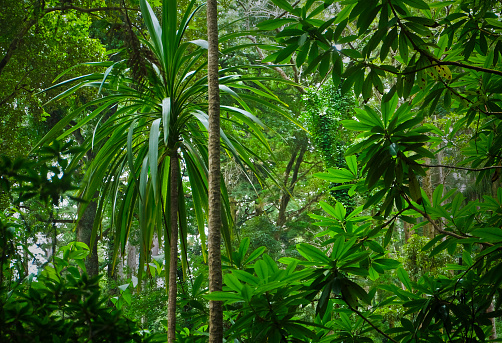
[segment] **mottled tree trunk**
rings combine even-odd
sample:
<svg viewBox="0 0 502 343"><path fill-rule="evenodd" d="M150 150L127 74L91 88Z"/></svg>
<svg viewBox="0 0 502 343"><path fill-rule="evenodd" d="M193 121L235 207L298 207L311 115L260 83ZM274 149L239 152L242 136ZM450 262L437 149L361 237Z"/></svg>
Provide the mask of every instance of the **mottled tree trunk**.
<svg viewBox="0 0 502 343"><path fill-rule="evenodd" d="M129 242L127 244L127 279L131 279L135 272L137 267L137 260L136 247Z"/></svg>
<svg viewBox="0 0 502 343"><path fill-rule="evenodd" d="M158 256L159 254L159 240L157 234L154 234L152 241L151 256Z"/></svg>
<svg viewBox="0 0 502 343"><path fill-rule="evenodd" d="M490 319L492 326L491 334L490 334L489 338L490 340L494 340L497 339L497 336L495 319L496 318L492 317ZM486 311L488 313L492 312L494 311L494 307L493 302L492 302Z"/></svg>
<svg viewBox="0 0 502 343"><path fill-rule="evenodd" d="M221 291L222 287L221 250L221 195L220 184L221 180L220 159L220 110L219 87L218 64L218 34L217 19L218 13L216 0L207 0L207 7L208 56L208 78L209 140L208 144L209 166L209 186L208 184L209 210L208 227L209 233L208 242L209 288L210 292ZM223 340L223 314L222 303L218 301L210 301L209 338L209 343L221 343Z"/></svg>
<svg viewBox="0 0 502 343"><path fill-rule="evenodd" d="M99 192L96 192L91 200L82 214L80 219L77 225L77 241L82 242L88 245L91 250L85 261L85 266L89 277L93 277L99 275L99 264L97 248L97 236L91 247L91 239L94 222L97 209L97 204L96 200L99 195Z"/></svg>
<svg viewBox="0 0 502 343"><path fill-rule="evenodd" d="M438 185L443 185L444 188L444 179L445 181L444 171L442 166L438 167ZM443 150L440 149L437 154L436 157L437 155L438 164L441 165L442 165L443 154ZM437 223L440 229L443 229L443 224L442 220L437 220ZM441 198L443 195L444 194L441 194ZM441 144L439 147L441 148ZM443 187L443 191L444 193L444 189Z"/></svg>
<svg viewBox="0 0 502 343"><path fill-rule="evenodd" d="M177 279L178 246L178 184L179 164L177 150L175 149L171 152L170 161L170 229L171 233L170 240L170 259L168 298L168 342L172 343L176 341L176 331Z"/></svg>
<svg viewBox="0 0 502 343"><path fill-rule="evenodd" d="M29 265L28 246L28 235L26 231L23 236L24 240L23 253L23 259L22 261L24 277L27 277L29 274Z"/></svg>
<svg viewBox="0 0 502 343"><path fill-rule="evenodd" d="M404 239L406 244L414 233L415 233L414 230L411 230L413 226L414 225L407 222L405 220L403 224L404 235Z"/></svg>
<svg viewBox="0 0 502 343"><path fill-rule="evenodd" d="M99 191L96 191L92 199L87 199L90 201L80 218L78 222L76 230L77 232L77 241L87 244L91 251L87 257L85 263L87 274L91 277L97 276L99 272L99 264L97 248L97 236L91 247L91 236L97 210L97 199L99 196ZM77 141L80 145L84 145L84 138L80 130L80 129L74 131L74 135ZM89 164L95 159L95 153L90 150L86 152L86 163ZM78 214L80 211L80 207L86 204L79 204ZM112 114L108 114L104 116L107 117Z"/></svg>
<svg viewBox="0 0 502 343"><path fill-rule="evenodd" d="M118 281L124 280L125 276L124 271L125 267L124 260L124 254L123 256L120 252L118 257L117 255L117 261L114 272L113 276L113 280L114 279Z"/></svg>
<svg viewBox="0 0 502 343"><path fill-rule="evenodd" d="M432 176L432 168L430 168L426 170L426 174L424 178L423 177L422 187L428 199L431 200L432 198L433 191ZM426 237L433 238L435 235L434 228L432 223L427 223L423 228L423 235ZM425 159L425 164L430 164L430 159L426 158L428 159Z"/></svg>

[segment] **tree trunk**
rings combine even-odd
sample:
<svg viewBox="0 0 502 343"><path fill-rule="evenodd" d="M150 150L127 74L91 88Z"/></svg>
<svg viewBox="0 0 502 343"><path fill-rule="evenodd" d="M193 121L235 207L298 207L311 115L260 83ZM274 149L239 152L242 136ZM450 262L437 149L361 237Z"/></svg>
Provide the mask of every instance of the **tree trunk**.
<svg viewBox="0 0 502 343"><path fill-rule="evenodd" d="M489 337L490 340L494 340L497 339L497 336L495 319L496 318L492 317L490 319L492 326L491 333ZM486 311L486 313L490 313L494 311L494 307L493 302L492 302Z"/></svg>
<svg viewBox="0 0 502 343"><path fill-rule="evenodd" d="M158 256L159 254L159 240L157 234L154 234L152 241L151 256Z"/></svg>
<svg viewBox="0 0 502 343"><path fill-rule="evenodd" d="M286 167L283 184L285 189L289 188L288 187L288 182L290 173L297 155L299 150L299 146L297 145L296 145L293 151L290 159ZM284 224L286 220L285 215L286 207L288 202L285 198L285 194L283 194L280 201L278 217L277 218L276 226L279 228L280 227Z"/></svg>
<svg viewBox="0 0 502 343"><path fill-rule="evenodd" d="M415 233L414 230L411 230L413 226L414 225L409 223L405 221L403 222L404 236L404 240L406 244L414 233Z"/></svg>
<svg viewBox="0 0 502 343"><path fill-rule="evenodd" d="M291 198L291 194L294 190L295 185L298 179L298 175L301 163L303 162L303 158L306 151L306 147L302 146L299 153L298 158L295 157L298 150L296 149L287 167L285 180L284 181L284 186L288 191L283 193L281 198L278 216L276 224L278 231L286 222L286 210L288 205ZM292 178L288 186L288 180L290 171L295 158L296 158L295 166L293 172Z"/></svg>
<svg viewBox="0 0 502 343"><path fill-rule="evenodd" d="M96 191L86 208L82 214L76 228L77 234L77 241L87 244L90 249L90 253L85 260L85 264L88 276L93 277L99 275L99 264L97 248L97 243L98 239L97 236L92 247L91 246L91 239L93 227L97 210L97 199L99 196L99 191ZM80 129L74 131L75 138L80 145L84 145L84 138L80 130ZM90 150L86 152L86 163L89 164L95 159L95 153ZM80 207L84 204L79 204L79 209L78 214L80 211ZM107 117L112 114L108 114L104 116Z"/></svg>
<svg viewBox="0 0 502 343"><path fill-rule="evenodd" d="M209 232L208 243L209 285L209 292L222 291L221 244L221 195L220 184L221 180L220 159L220 110L219 87L218 64L218 34L217 19L218 13L216 0L207 0L207 7L208 56L208 83L209 137L208 147L209 163L209 173L208 198L209 209L208 228ZM209 307L210 311L209 326L209 343L221 343L223 340L223 314L222 303L218 301L210 301Z"/></svg>
<svg viewBox="0 0 502 343"><path fill-rule="evenodd" d="M437 168L438 170L438 185L443 185L443 192L444 194L444 188L445 178L444 171L442 166L441 166ZM439 147L440 149L438 152L436 156L439 165L442 165L442 159L443 161L442 155L443 157L443 150L440 148L442 147L440 143ZM443 224L442 220L437 220L437 223L440 229L443 229ZM441 194L441 198L443 195L443 194Z"/></svg>
<svg viewBox="0 0 502 343"><path fill-rule="evenodd" d="M432 198L433 191L432 176L432 168L430 168L426 170L426 174L424 178L423 177L422 187L429 200L433 199ZM434 228L432 223L429 223L424 226L423 227L423 236L430 238L433 238L435 235ZM426 158L428 159L425 159L425 164L430 164L430 159Z"/></svg>
<svg viewBox="0 0 502 343"><path fill-rule="evenodd" d="M97 209L97 204L96 199L99 195L99 192L96 192L86 208L83 213L77 225L77 241L87 244L91 251L87 257L85 261L85 265L88 276L91 277L97 276L99 273L99 264L97 248L97 236L91 248L91 239L94 222Z"/></svg>
<svg viewBox="0 0 502 343"><path fill-rule="evenodd" d="M129 241L127 244L127 279L131 279L134 274L135 274L137 266L136 251L136 246L132 245Z"/></svg>
<svg viewBox="0 0 502 343"><path fill-rule="evenodd" d="M124 269L125 271L124 258L124 254L123 256L120 252L118 258L117 256L118 261L115 268L114 273L112 278L117 281L121 282L125 278Z"/></svg>
<svg viewBox="0 0 502 343"><path fill-rule="evenodd" d="M170 161L170 229L171 233L170 240L170 260L168 298L168 343L174 343L176 340L176 313L177 283L178 249L178 186L179 164L177 150L175 149L171 152Z"/></svg>

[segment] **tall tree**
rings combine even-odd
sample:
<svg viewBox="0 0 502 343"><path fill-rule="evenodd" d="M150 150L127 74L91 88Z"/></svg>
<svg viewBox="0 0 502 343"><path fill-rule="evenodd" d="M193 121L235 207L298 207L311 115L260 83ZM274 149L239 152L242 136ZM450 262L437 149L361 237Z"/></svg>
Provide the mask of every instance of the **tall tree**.
<svg viewBox="0 0 502 343"><path fill-rule="evenodd" d="M221 245L221 236L220 232L221 224L221 199L220 182L221 178L220 161L220 106L218 74L218 56L219 52L218 45L218 27L217 19L218 15L217 0L207 0L207 9L208 47L208 101L209 123L209 141L208 145L209 163L209 216L208 220L209 232L208 242L209 248L208 254L209 272L209 292L222 291L222 284ZM223 310L221 301L210 300L210 307L209 336L209 343L221 343L223 340Z"/></svg>
<svg viewBox="0 0 502 343"><path fill-rule="evenodd" d="M178 266L178 238L180 242L182 267L185 272L188 264L187 251L187 209L182 175L188 175L197 225L205 254L205 223L208 205L208 156L207 137L208 129L207 102L208 80L205 74L208 60L204 58L208 43L204 40L186 41L188 25L200 7L195 6L195 1L191 1L178 19L177 1L163 1L161 24L146 0L141 0L140 5L150 40L138 39L133 45L136 49L131 60L108 61L91 65L106 68L104 72L85 75L62 82L54 87L59 87L77 82L74 86L58 95L56 99L65 98L79 89L89 87L97 89L99 96L66 116L47 134L44 141L55 136L83 111L92 107L92 112L58 137L62 139L95 119L99 122L93 136L86 139L82 156L89 149L96 150L96 157L90 165L84 179L83 198L91 198L99 189L100 195L91 241L95 240L107 205L112 208L112 224L115 228L115 254L125 248L134 215L132 208L139 205L140 239L140 262L138 270L140 279L148 260L154 234L164 239L167 264L166 282L169 286L169 341L175 340L176 282ZM262 103L289 116L273 103L279 99L261 85L261 78L233 75L234 67L217 71L221 90L229 95L240 107L226 105L223 117L256 137L264 146L268 146L262 131L264 125L251 111L244 101L257 95L268 99ZM221 132L222 147L252 173L259 174L252 161L250 152L231 136ZM232 219L227 196L225 192L220 207L222 211L221 224L217 224L229 248ZM231 88L244 88L247 92L240 95ZM106 117L109 108L118 108L116 112ZM217 182L223 182L220 177L216 177Z"/></svg>

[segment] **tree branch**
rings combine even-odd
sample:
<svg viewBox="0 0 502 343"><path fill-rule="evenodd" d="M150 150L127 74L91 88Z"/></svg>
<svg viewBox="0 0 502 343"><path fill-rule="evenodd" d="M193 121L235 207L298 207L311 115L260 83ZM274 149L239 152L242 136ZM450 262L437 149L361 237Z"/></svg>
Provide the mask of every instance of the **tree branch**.
<svg viewBox="0 0 502 343"><path fill-rule="evenodd" d="M436 60L437 64L440 65L447 65L456 66L467 69L488 73L497 75L502 76L502 71L490 69L488 68L479 67L462 63L454 61L444 61Z"/></svg>
<svg viewBox="0 0 502 343"><path fill-rule="evenodd" d="M291 185L293 186L298 182L308 175L312 170L313 169L324 163L325 162L321 160L312 164L312 166L306 171L299 176L298 177L294 184ZM305 164L309 164L308 163L304 161L303 163Z"/></svg>
<svg viewBox="0 0 502 343"><path fill-rule="evenodd" d="M72 5L64 5L66 6L61 6L49 8L45 9L44 12L45 14L57 11L71 10L75 10L79 12L86 13L91 13L105 11L117 11L126 9L127 10L139 11L141 10L132 8L114 7L105 7L89 8L85 8L79 7Z"/></svg>
<svg viewBox="0 0 502 343"><path fill-rule="evenodd" d="M278 72L281 77L282 78L287 81L292 81L291 79L285 72L282 68L275 66L271 67ZM263 60L265 57L262 50L257 46L256 45L256 49L261 60ZM297 89L301 94L305 94L307 92L300 86L295 86ZM248 35L247 38L251 40L254 44L257 44L256 38L254 36ZM266 62L265 64L270 66L274 65L270 62Z"/></svg>
<svg viewBox="0 0 502 343"><path fill-rule="evenodd" d="M454 169L470 171L476 172L481 171L496 169L502 169L502 166L494 166L479 168L472 168L455 166L441 165L419 164L421 163L412 163L412 164L430 168L441 168Z"/></svg>
<svg viewBox="0 0 502 343"><path fill-rule="evenodd" d="M321 193L318 194L307 202L304 206L297 210L289 213L287 217L290 218L297 216L306 210L314 203L318 202L319 198L321 198L323 194Z"/></svg>
<svg viewBox="0 0 502 343"><path fill-rule="evenodd" d="M53 219L52 222L55 223L68 223L72 224L75 223L75 220L69 219Z"/></svg>
<svg viewBox="0 0 502 343"><path fill-rule="evenodd" d="M347 301L345 301L350 310L357 314L360 317L374 329L383 336L387 338L389 340L395 343L400 343L385 333L368 319L358 310L349 305Z"/></svg>
<svg viewBox="0 0 502 343"><path fill-rule="evenodd" d="M278 19L282 17L288 13L288 11L285 11L283 12L279 15L274 18L274 19ZM297 0L292 6L293 8L297 6L300 2L300 0Z"/></svg>
<svg viewBox="0 0 502 343"><path fill-rule="evenodd" d="M20 42L32 26L34 26L38 21L38 19L34 18L30 19L11 42L8 48L6 53L0 62L0 77L3 71L3 70L7 64L10 60L15 50L17 49Z"/></svg>
<svg viewBox="0 0 502 343"><path fill-rule="evenodd" d="M424 211L423 211L412 205L410 201L407 199L408 202L410 206L410 209L414 210L419 213L434 226L435 230L440 233L446 235L459 239L473 238L477 238L478 237L465 235L460 235L453 232L444 230L440 228L438 224ZM479 244L490 247L494 245L493 244L486 242L480 242Z"/></svg>

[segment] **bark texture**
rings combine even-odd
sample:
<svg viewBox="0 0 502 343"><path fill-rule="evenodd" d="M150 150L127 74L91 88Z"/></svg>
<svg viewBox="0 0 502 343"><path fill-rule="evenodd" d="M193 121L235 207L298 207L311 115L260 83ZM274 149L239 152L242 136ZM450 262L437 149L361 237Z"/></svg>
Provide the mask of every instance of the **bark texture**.
<svg viewBox="0 0 502 343"><path fill-rule="evenodd" d="M168 342L172 343L176 341L176 327L177 283L177 271L178 249L178 185L179 163L177 152L176 150L171 153L170 162L170 228L171 232L170 241L170 260L168 298Z"/></svg>
<svg viewBox="0 0 502 343"><path fill-rule="evenodd" d="M85 261L86 270L89 277L93 277L99 275L99 264L97 248L97 244L98 238L96 237L92 246L91 245L91 239L94 222L97 209L97 204L96 200L99 195L99 192L96 192L84 211L77 225L77 241L82 242L89 246L91 250Z"/></svg>
<svg viewBox="0 0 502 343"><path fill-rule="evenodd" d="M220 182L221 178L220 161L220 108L219 89L218 66L218 51L217 0L207 0L207 7L208 55L208 80L209 140L208 144L209 166L209 188L208 192L209 202L209 214L208 225L209 235L208 239L209 287L210 292L221 291L222 287L221 254L220 245L221 247L221 197ZM222 303L217 301L210 301L209 338L209 343L221 343L223 340L223 316Z"/></svg>
<svg viewBox="0 0 502 343"><path fill-rule="evenodd" d="M137 255L136 246L132 245L129 241L127 244L127 279L131 279L134 274L136 274L137 266Z"/></svg>
<svg viewBox="0 0 502 343"><path fill-rule="evenodd" d="M432 199L432 196L434 187L432 179L432 168L430 168L426 170L426 174L422 181L422 187L428 199ZM423 228L423 235L429 238L434 238L435 234L434 227L432 223L427 223ZM425 164L430 164L430 159L426 158L428 159L425 159Z"/></svg>
<svg viewBox="0 0 502 343"><path fill-rule="evenodd" d="M95 192L95 193L79 219L76 230L77 232L77 241L87 244L91 251L87 257L85 263L87 274L91 277L97 276L99 273L99 264L97 246L98 237L97 236L91 247L91 242L92 232L97 210L97 200L99 196L99 191ZM83 145L85 140L80 129L74 131L74 136L77 142L81 145ZM86 159L85 164L91 164L95 157L95 152L89 149L86 153ZM105 117L109 117L112 112L105 114ZM80 213L80 206L84 206L84 204L80 204L78 212Z"/></svg>

